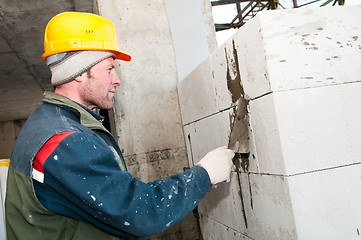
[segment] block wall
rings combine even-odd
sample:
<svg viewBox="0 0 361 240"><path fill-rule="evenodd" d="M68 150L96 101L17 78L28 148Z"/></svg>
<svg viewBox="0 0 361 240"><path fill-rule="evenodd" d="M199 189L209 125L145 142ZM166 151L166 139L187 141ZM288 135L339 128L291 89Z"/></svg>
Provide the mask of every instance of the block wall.
<svg viewBox="0 0 361 240"><path fill-rule="evenodd" d="M357 189L361 187L360 174L361 138L359 134L361 127L361 103L361 75L361 6L342 7L282 10L261 12L246 24L230 39L221 46L178 86L179 98L189 163L193 166L211 149L228 144L234 116L239 101L246 101L249 139L249 156L239 159L239 167L233 170L231 183L221 185L208 193L199 206L201 232L205 239L360 239L361 207L358 202L361 196Z"/></svg>

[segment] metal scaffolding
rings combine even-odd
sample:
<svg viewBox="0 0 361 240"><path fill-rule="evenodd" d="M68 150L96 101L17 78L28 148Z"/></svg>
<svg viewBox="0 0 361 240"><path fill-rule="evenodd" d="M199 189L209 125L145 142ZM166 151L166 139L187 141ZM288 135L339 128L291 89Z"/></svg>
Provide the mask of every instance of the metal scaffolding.
<svg viewBox="0 0 361 240"><path fill-rule="evenodd" d="M245 24L248 20L252 18L260 11L265 9L270 10L275 10L281 8L285 9L280 2L279 4L279 0L219 0L217 1L211 1L212 8L213 7L224 5L235 4L237 10L237 14L230 23L215 23L215 27L216 31L220 31L229 29L234 28L238 28ZM324 0L316 0L310 1L299 6L297 0L293 0L293 8L298 8L303 7L310 4L321 1L326 1ZM333 1L333 7L337 2L339 6L344 4L346 0L327 0L327 1L322 4L321 7L329 4Z"/></svg>

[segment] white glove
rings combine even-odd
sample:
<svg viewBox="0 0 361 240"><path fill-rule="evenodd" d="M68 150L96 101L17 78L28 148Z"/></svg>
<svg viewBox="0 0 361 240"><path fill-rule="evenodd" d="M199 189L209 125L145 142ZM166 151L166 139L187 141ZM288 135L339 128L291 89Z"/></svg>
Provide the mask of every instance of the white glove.
<svg viewBox="0 0 361 240"><path fill-rule="evenodd" d="M206 154L197 164L198 165L204 168L207 172L209 176L212 185L214 185L225 181L228 182L230 181L230 175L231 169L233 165L232 160L235 154L233 150L228 149L225 145L224 147L218 148L211 151Z"/></svg>

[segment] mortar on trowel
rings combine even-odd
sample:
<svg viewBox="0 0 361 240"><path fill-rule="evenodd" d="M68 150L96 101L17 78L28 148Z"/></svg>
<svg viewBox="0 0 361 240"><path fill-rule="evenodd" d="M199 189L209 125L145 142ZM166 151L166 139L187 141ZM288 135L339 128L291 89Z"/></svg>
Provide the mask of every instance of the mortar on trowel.
<svg viewBox="0 0 361 240"><path fill-rule="evenodd" d="M234 158L232 159L234 164L236 168L236 172L239 172L241 158L248 158L250 150L249 143L249 135L247 115L247 102L244 97L239 98L237 106L234 109L233 122L231 118L231 129L229 137L228 148L234 150L235 154Z"/></svg>

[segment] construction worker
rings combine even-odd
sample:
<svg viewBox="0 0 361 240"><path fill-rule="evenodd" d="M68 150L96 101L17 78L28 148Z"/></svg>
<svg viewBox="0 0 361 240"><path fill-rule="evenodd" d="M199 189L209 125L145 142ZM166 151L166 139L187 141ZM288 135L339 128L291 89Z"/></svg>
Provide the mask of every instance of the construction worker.
<svg viewBox="0 0 361 240"><path fill-rule="evenodd" d="M47 62L52 74L51 83L55 88L54 92L44 92L43 102L28 119L17 140L11 157L7 183L7 193L5 206L7 235L9 240L16 239L109 239L141 237L152 235L163 231L175 225L193 210L212 185L229 180L234 152L223 147L210 152L194 167L163 180L146 183L136 179L127 171L121 152L114 139L108 131L101 123L102 117L92 110L96 108L103 109L112 109L115 89L121 83L115 71L115 59L128 61L132 58L127 54L120 51L112 23L103 17L88 13L66 12L57 15L50 20L45 30L43 59Z"/></svg>

